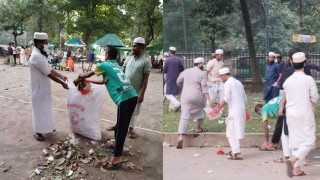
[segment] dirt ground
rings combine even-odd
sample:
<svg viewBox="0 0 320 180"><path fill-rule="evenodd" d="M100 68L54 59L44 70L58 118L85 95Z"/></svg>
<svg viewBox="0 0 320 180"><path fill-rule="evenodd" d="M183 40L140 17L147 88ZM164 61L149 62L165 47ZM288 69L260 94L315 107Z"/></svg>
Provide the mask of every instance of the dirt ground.
<svg viewBox="0 0 320 180"><path fill-rule="evenodd" d="M2 78L0 85L0 165L4 163L0 172L0 179L7 180L14 180L27 179L28 173L36 168L43 149L56 142L65 140L70 133L68 122L66 108L66 92L60 84L52 82L53 111L55 124L57 132L45 135L46 142L38 142L32 137L31 108L29 92L29 68L20 66L12 67L3 64L0 59L0 75ZM83 166L89 175L84 179L162 179L163 166L162 129L162 74L157 70L153 70L150 76L147 90L141 112L136 124L137 139L131 139L127 138L125 144L135 155L123 156L130 162L144 170L125 168L121 170L113 172L103 172L98 168L94 168L91 162ZM105 129L114 124L116 117L116 107L106 92L101 119L101 126L103 141L107 138L113 138L112 133L107 133ZM75 72L60 71L70 79L74 79L80 73L79 64L75 64L76 68ZM86 149L90 148L90 140L82 137L77 137ZM3 172L2 168L12 166L11 171ZM42 176L38 175L31 179L41 179Z"/></svg>

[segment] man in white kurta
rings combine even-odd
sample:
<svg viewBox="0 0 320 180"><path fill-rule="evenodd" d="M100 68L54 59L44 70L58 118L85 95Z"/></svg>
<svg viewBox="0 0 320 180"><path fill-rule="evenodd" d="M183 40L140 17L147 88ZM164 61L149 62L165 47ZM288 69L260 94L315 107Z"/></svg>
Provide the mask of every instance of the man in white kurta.
<svg viewBox="0 0 320 180"><path fill-rule="evenodd" d="M68 89L68 85L63 81L67 79L66 77L52 70L50 66L47 61L46 54L44 50L44 46L48 43L48 35L45 33L40 33L36 32L34 35L35 47L32 52L29 63L30 63L30 89L32 109L32 119L33 129L35 133L34 138L39 141L44 141L43 133L49 133L54 131L54 126L52 114L52 104L51 79L59 83L66 89Z"/></svg>
<svg viewBox="0 0 320 180"><path fill-rule="evenodd" d="M210 103L210 99L209 97L206 83L207 83L206 77L204 71L203 72L204 58L199 57L194 60L194 67L188 69L182 72L179 76L177 80L177 85L181 87L183 85L181 97L181 113L179 127L178 131L179 139L177 149L182 149L183 137L186 131L188 123L191 119L197 120L196 133L198 133L202 131L201 125L203 124L205 116L204 108L205 106L205 97Z"/></svg>
<svg viewBox="0 0 320 180"><path fill-rule="evenodd" d="M212 57L213 59L209 61L206 67L206 71L208 82L208 88L209 95L212 100L212 103L218 103L222 101L223 97L223 83L221 79L220 80L218 71L224 66L223 59L223 55L224 53L222 49L217 49L215 52L214 56Z"/></svg>
<svg viewBox="0 0 320 180"><path fill-rule="evenodd" d="M245 93L244 88L241 82L231 76L230 75L230 70L227 68L223 68L219 70L220 77L224 82L224 95L223 99L220 103L215 109L217 112L220 111L223 106L227 103L228 105L228 116L225 121L226 125L226 136L228 139L231 149L231 150L228 154L228 159L238 160L242 160L242 157L240 149L240 144L239 140L244 138L245 129L246 121L246 108L247 98Z"/></svg>
<svg viewBox="0 0 320 180"><path fill-rule="evenodd" d="M281 115L285 104L286 110L286 115L288 127L289 135L289 146L292 150L292 155L287 161L287 172L289 177L301 175L305 174L300 168L303 164L305 157L315 146L316 135L315 137L316 130L314 114L314 108L318 101L319 97L317 87L315 82L313 78L309 76L304 73L304 69L306 60L305 54L301 52L297 52L292 56L293 60L293 64L295 68L294 74L289 77L283 84L284 93L279 111Z"/></svg>

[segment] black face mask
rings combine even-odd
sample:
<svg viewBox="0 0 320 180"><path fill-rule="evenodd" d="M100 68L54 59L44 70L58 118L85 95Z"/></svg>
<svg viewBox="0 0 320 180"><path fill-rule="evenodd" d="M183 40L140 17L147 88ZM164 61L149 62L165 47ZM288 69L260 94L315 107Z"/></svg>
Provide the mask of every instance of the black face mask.
<svg viewBox="0 0 320 180"><path fill-rule="evenodd" d="M203 70L204 68L204 66L201 66L200 69Z"/></svg>

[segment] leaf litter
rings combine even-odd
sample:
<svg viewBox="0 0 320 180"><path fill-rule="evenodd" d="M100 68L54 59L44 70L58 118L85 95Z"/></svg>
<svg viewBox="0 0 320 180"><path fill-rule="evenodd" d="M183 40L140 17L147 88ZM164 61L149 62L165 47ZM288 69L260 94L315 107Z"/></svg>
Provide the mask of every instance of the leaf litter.
<svg viewBox="0 0 320 180"><path fill-rule="evenodd" d="M71 137L67 137L65 141L58 141L55 143L51 144L40 152L41 156L33 170L29 174L29 179L35 176L39 176L44 180L49 179L49 180L72 179L85 179L89 175L85 167L88 166L92 166L100 169L101 173L107 173L107 171L113 180L117 174L106 169L108 161L112 156L114 140L100 141L93 141L81 143L75 143L77 144L71 142ZM136 170L143 171L143 167L137 166L131 162L127 159L121 159L122 163L126 163L128 168L132 170ZM131 145L129 149L125 147L123 152L124 156L133 157L134 153L130 151L132 147ZM142 154L142 152L137 150L136 153L138 154ZM4 164L4 161L0 161L0 166Z"/></svg>

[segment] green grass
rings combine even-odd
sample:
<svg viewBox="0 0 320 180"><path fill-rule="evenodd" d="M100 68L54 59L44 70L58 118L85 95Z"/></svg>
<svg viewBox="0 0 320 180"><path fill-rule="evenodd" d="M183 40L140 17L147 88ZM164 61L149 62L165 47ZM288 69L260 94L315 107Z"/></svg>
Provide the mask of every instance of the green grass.
<svg viewBox="0 0 320 180"><path fill-rule="evenodd" d="M254 109L255 105L259 103L264 104L264 102L262 98L262 93L252 93L246 92L247 94L248 99L247 110L250 114L251 115L251 119L247 122L246 127L246 133L263 133L263 130L262 121L260 116L254 112ZM169 104L167 100L166 100L163 106L163 131L166 132L177 132L179 123L180 115L180 111L176 112L168 112L168 108ZM214 120L209 120L206 117L203 127L208 132L225 132L225 126L224 119L226 119L222 117ZM320 109L318 106L315 114L317 129L317 133L320 133ZM195 122L191 119L188 125L188 132L193 132L195 127ZM271 131L269 132L273 132L276 121L276 119L270 119L269 122L270 127L271 125Z"/></svg>

